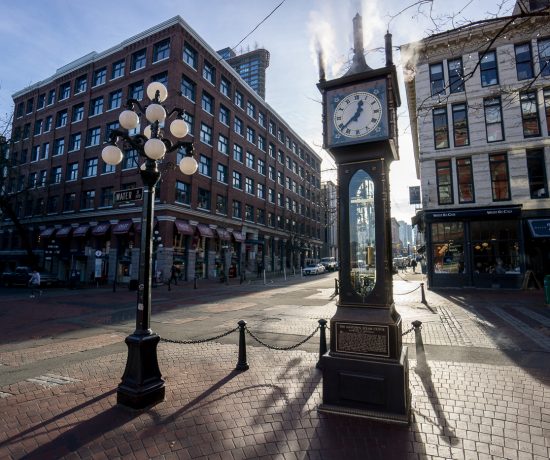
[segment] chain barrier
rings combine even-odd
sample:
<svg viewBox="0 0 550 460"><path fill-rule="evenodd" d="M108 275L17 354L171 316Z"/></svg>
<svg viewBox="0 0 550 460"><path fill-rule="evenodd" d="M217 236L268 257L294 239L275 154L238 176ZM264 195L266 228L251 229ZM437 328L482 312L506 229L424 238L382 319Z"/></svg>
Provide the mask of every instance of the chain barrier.
<svg viewBox="0 0 550 460"><path fill-rule="evenodd" d="M422 322L418 320L416 320L412 322L412 327L401 334L404 336L408 334L413 331L418 330L419 332L422 327Z"/></svg>
<svg viewBox="0 0 550 460"><path fill-rule="evenodd" d="M246 332L257 342L267 348L272 350L287 351L295 349L308 341L315 335L320 328L319 325L310 335L303 340L296 344L288 347L278 347L270 345L264 342L251 332L249 328L245 327Z"/></svg>
<svg viewBox="0 0 550 460"><path fill-rule="evenodd" d="M418 286L410 291L402 293L394 293L394 295L407 295L421 288L421 285Z"/></svg>
<svg viewBox="0 0 550 460"><path fill-rule="evenodd" d="M198 344L216 340L223 337L227 336L236 331L240 328L237 325L237 327L219 335L214 337L204 339L188 340L177 340L162 338L162 336L160 340L164 342L180 344Z"/></svg>
<svg viewBox="0 0 550 460"><path fill-rule="evenodd" d="M402 336L404 336L408 334L414 330L415 328L413 325L411 328L406 331L402 333Z"/></svg>

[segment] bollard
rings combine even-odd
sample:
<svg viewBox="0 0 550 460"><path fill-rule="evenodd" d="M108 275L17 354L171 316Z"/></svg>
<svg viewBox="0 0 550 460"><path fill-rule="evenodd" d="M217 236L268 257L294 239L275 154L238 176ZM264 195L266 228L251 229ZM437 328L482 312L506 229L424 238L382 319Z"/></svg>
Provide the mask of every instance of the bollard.
<svg viewBox="0 0 550 460"><path fill-rule="evenodd" d="M425 295L424 287L424 283L422 282L420 283L421 291L421 303L427 305L427 301Z"/></svg>
<svg viewBox="0 0 550 460"><path fill-rule="evenodd" d="M339 282L337 278L335 278L335 289L334 294L337 295L339 294Z"/></svg>
<svg viewBox="0 0 550 460"><path fill-rule="evenodd" d="M197 279L198 279L195 275L194 282L194 289L197 289Z"/></svg>
<svg viewBox="0 0 550 460"><path fill-rule="evenodd" d="M247 362L246 349L245 331L246 321L242 320L238 321L239 331L239 341L238 362L235 370L241 371L248 370L249 366Z"/></svg>
<svg viewBox="0 0 550 460"><path fill-rule="evenodd" d="M320 331L319 355L319 359L316 365L317 368L321 368L321 359L323 355L327 352L326 333L326 328L327 322L325 319L321 319L317 322L319 323Z"/></svg>

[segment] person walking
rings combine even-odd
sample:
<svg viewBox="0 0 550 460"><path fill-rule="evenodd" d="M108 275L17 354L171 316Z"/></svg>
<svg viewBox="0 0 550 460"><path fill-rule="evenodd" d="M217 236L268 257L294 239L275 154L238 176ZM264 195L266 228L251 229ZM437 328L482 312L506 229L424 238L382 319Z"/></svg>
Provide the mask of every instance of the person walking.
<svg viewBox="0 0 550 460"><path fill-rule="evenodd" d="M411 262L411 266L413 270L413 273L417 273L415 272L417 264L417 263L416 259L413 258Z"/></svg>
<svg viewBox="0 0 550 460"><path fill-rule="evenodd" d="M39 298L41 293L40 289L40 285L41 281L39 272L35 270L33 270L31 274L31 276L29 280L29 286L31 290L30 298L35 298L35 292L38 292Z"/></svg>

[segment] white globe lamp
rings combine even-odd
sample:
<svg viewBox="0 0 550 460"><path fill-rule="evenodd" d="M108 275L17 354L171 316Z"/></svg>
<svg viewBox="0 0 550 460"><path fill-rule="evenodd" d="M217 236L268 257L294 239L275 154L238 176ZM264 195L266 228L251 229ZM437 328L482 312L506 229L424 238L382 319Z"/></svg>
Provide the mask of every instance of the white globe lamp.
<svg viewBox="0 0 550 460"><path fill-rule="evenodd" d="M189 131L188 124L182 119L176 119L171 122L170 127L170 131L174 136L178 138L182 138L186 136L187 135Z"/></svg>
<svg viewBox="0 0 550 460"><path fill-rule="evenodd" d="M164 84L163 84L159 82L151 82L147 87L146 91L148 96L150 100L154 100L156 95L157 90L159 93L159 102L163 102L167 97L168 93L167 89Z"/></svg>
<svg viewBox="0 0 550 460"><path fill-rule="evenodd" d="M192 175L196 172L198 168L198 164L196 160L191 156L186 156L179 162L179 167L182 173L188 175Z"/></svg>
<svg viewBox="0 0 550 460"><path fill-rule="evenodd" d="M102 151L102 158L104 162L110 165L117 165L122 161L123 157L122 151L116 146L112 145L107 145Z"/></svg>
<svg viewBox="0 0 550 460"><path fill-rule="evenodd" d="M119 114L119 122L121 126L125 129L129 130L134 129L138 126L139 122L138 115L134 111L130 110L125 110Z"/></svg>
<svg viewBox="0 0 550 460"><path fill-rule="evenodd" d="M152 138L147 141L144 146L144 150L147 157L153 160L158 160L165 156L166 151L166 147L163 141L156 138Z"/></svg>
<svg viewBox="0 0 550 460"><path fill-rule="evenodd" d="M159 104L150 104L146 110L146 117L149 122L153 123L157 121L162 122L166 119L166 112L164 108Z"/></svg>

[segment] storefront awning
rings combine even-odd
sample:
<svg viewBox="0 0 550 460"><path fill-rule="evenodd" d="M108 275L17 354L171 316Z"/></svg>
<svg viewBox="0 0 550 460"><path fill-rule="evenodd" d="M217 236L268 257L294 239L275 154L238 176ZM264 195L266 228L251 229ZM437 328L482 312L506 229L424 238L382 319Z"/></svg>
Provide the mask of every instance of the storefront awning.
<svg viewBox="0 0 550 460"><path fill-rule="evenodd" d="M80 226L74 230L73 235L73 237L85 237L88 232L90 228L90 226L88 225L82 225Z"/></svg>
<svg viewBox="0 0 550 460"><path fill-rule="evenodd" d="M245 237L241 232L237 232L233 231L232 234L233 237L236 242L243 242L245 241Z"/></svg>
<svg viewBox="0 0 550 460"><path fill-rule="evenodd" d="M100 223L93 228L92 233L93 236L101 236L105 235L108 231L110 227L110 223Z"/></svg>
<svg viewBox="0 0 550 460"><path fill-rule="evenodd" d="M528 223L532 236L536 238L543 238L550 237L550 219L528 219Z"/></svg>
<svg viewBox="0 0 550 460"><path fill-rule="evenodd" d="M208 238L212 238L214 237L214 233L213 231L208 225L204 224L197 224L197 229L202 237Z"/></svg>
<svg viewBox="0 0 550 460"><path fill-rule="evenodd" d="M114 234L118 235L122 235L127 234L130 230L134 222L130 221L124 221L118 223L113 227L112 232Z"/></svg>
<svg viewBox="0 0 550 460"><path fill-rule="evenodd" d="M59 238L64 238L68 237L73 229L73 227L69 226L65 226L67 227L63 227L56 232L56 237Z"/></svg>
<svg viewBox="0 0 550 460"><path fill-rule="evenodd" d="M224 240L229 241L231 240L231 234L225 229L217 228L216 231L217 235L220 240Z"/></svg>
<svg viewBox="0 0 550 460"><path fill-rule="evenodd" d="M176 228L179 233L185 235L193 235L194 233L194 227L188 223L180 220L176 220L175 223Z"/></svg>
<svg viewBox="0 0 550 460"><path fill-rule="evenodd" d="M50 227L41 231L40 236L41 238L52 237L54 234L56 229L54 228L56 227Z"/></svg>

